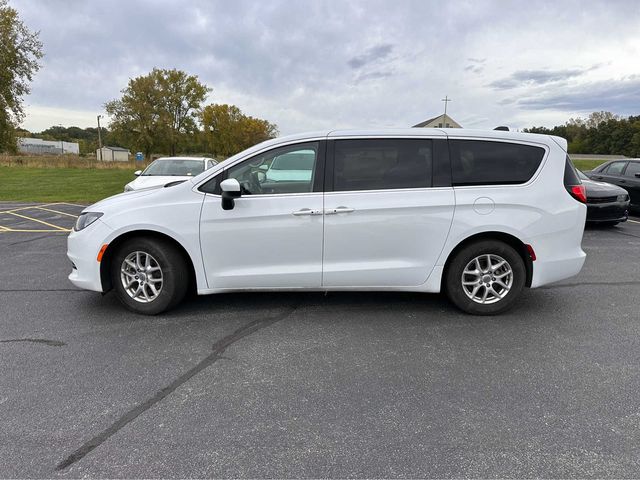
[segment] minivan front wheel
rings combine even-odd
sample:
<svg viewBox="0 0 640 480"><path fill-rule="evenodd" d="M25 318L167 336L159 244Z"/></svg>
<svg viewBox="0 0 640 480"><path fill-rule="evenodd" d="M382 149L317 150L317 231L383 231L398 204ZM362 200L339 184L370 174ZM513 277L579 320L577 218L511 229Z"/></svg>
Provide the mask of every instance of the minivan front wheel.
<svg viewBox="0 0 640 480"><path fill-rule="evenodd" d="M186 293L188 284L188 271L183 258L174 246L167 242L160 239L140 237L130 239L124 242L113 255L110 268L112 284L119 299L127 308L137 313L152 315L160 313L173 307L183 299Z"/></svg>
<svg viewBox="0 0 640 480"><path fill-rule="evenodd" d="M466 246L459 251L451 260L446 273L445 284L446 292L450 300L459 308L467 313L479 315L489 315L501 313L511 307L516 300L524 286L526 278L526 270L523 259L513 247L500 241L484 240Z"/></svg>

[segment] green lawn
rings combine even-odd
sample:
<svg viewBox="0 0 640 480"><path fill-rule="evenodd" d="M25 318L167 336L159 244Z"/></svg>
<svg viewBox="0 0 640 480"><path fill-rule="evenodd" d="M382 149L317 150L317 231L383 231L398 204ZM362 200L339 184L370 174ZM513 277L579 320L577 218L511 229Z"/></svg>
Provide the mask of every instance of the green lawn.
<svg viewBox="0 0 640 480"><path fill-rule="evenodd" d="M586 171L591 170L601 164L604 163L604 160L574 160L573 163L577 169L581 170L582 171Z"/></svg>
<svg viewBox="0 0 640 480"><path fill-rule="evenodd" d="M124 185L135 178L133 174L134 169L129 170L117 169L42 168L28 168L0 166L0 201L68 202L88 204L123 191Z"/></svg>

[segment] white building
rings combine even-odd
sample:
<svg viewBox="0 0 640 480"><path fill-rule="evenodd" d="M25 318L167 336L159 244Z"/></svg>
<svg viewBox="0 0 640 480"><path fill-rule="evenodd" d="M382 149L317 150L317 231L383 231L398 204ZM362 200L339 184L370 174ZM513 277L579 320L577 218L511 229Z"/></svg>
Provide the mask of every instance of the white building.
<svg viewBox="0 0 640 480"><path fill-rule="evenodd" d="M34 138L18 138L18 149L21 153L34 154L47 154L51 155L70 154L79 155L79 144L77 143L60 141L50 141Z"/></svg>
<svg viewBox="0 0 640 480"><path fill-rule="evenodd" d="M130 151L124 148L118 147L105 146L100 149L96 150L96 156L97 160L108 161L120 161L125 162L129 161Z"/></svg>

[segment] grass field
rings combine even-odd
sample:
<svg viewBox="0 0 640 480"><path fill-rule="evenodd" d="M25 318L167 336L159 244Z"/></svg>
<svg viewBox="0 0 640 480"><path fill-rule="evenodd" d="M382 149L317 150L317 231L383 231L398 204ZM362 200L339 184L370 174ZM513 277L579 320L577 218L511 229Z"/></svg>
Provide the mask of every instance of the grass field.
<svg viewBox="0 0 640 480"><path fill-rule="evenodd" d="M573 162L576 168L582 171L586 171L590 170L605 162L602 160L574 160Z"/></svg>
<svg viewBox="0 0 640 480"><path fill-rule="evenodd" d="M124 185L135 178L133 174L135 166L128 169L114 168L103 169L73 168L48 168L16 167L0 166L0 201L51 202L59 201L88 204L123 191Z"/></svg>

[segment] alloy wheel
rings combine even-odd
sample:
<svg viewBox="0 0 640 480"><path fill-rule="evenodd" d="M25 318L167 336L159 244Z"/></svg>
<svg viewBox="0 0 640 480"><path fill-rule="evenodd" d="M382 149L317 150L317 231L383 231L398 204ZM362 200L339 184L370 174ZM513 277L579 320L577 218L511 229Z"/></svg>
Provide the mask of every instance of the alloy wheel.
<svg viewBox="0 0 640 480"><path fill-rule="evenodd" d="M155 300L159 295L162 290L163 284L163 275L161 267L155 258L148 253L143 251L135 251L126 256L122 263L120 276L123 287L127 294L134 300L141 303L149 303Z"/></svg>
<svg viewBox="0 0 640 480"><path fill-rule="evenodd" d="M475 302L481 304L490 304L498 302L506 296L509 292L513 283L513 272L511 267L505 259L497 255L491 254L484 254L476 257L469 262L464 269L461 278L463 289L466 295Z"/></svg>

